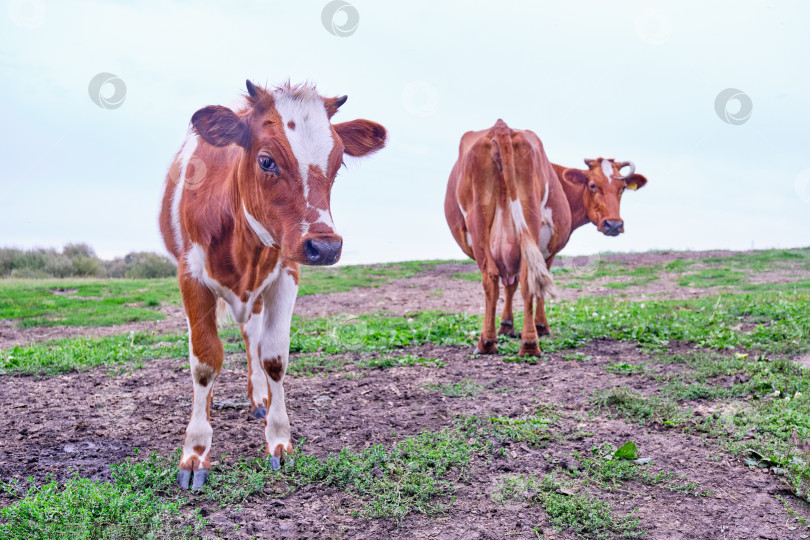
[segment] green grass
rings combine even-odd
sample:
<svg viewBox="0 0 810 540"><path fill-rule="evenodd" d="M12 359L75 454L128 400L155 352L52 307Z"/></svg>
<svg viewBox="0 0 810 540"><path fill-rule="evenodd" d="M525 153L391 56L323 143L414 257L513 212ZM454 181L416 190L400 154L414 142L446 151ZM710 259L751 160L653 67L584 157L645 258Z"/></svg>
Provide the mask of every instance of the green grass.
<svg viewBox="0 0 810 540"><path fill-rule="evenodd" d="M57 326L106 326L143 321L162 320L166 316L156 309L165 304L179 304L179 292L176 280L172 278L164 279L132 280L67 279L53 280L0 280L0 319L17 319L20 327Z"/></svg>
<svg viewBox="0 0 810 540"><path fill-rule="evenodd" d="M136 333L132 335L122 335L99 338L68 338L18 346L0 351L0 374L29 373L48 375L55 375L71 371L78 371L100 366L109 366L127 369L134 369L142 366L144 361L164 357L186 357L188 353L188 338L180 335L157 336L143 333Z"/></svg>
<svg viewBox="0 0 810 540"><path fill-rule="evenodd" d="M635 343L649 351L665 351L670 343L678 341L718 350L744 350L780 354L798 354L810 350L810 294L803 292L791 294L757 292L745 294L728 294L697 299L633 302L613 297L585 297L576 301L549 304L548 313L554 334L540 344L544 352L549 353L578 348L595 340L606 338ZM290 350L306 356L335 355L360 352L365 355L391 352L426 343L472 347L480 333L481 318L477 316L423 312L406 317L371 314L302 320L293 318ZM153 336L136 333L134 342L129 335L94 339L74 338L17 347L0 352L0 373L55 373L104 365L126 365L161 356L184 356L187 352L180 336ZM243 351L244 347L237 329L223 330L227 352ZM498 345L504 359L514 358L520 346L519 341L503 338ZM315 371L320 360L313 359L302 362L301 369ZM396 361L385 359L380 363L407 363L415 360ZM516 327L522 323L518 315Z"/></svg>
<svg viewBox="0 0 810 540"><path fill-rule="evenodd" d="M426 391L440 391L446 396L456 398L462 398L475 397L484 392L486 386L478 383L471 379L466 379L456 383L439 384L435 383L428 384L424 387Z"/></svg>
<svg viewBox="0 0 810 540"><path fill-rule="evenodd" d="M683 476L670 471L663 471L653 472L649 470L651 459L621 459L616 456L616 447L606 442L601 446L593 446L591 457L586 457L575 451L574 456L578 463L578 468L566 471L568 475L585 481L594 483L601 489L613 490L620 487L626 482L633 481L646 485L659 486L667 490L701 496L707 493L698 491L698 484L694 482L685 482Z"/></svg>
<svg viewBox="0 0 810 540"><path fill-rule="evenodd" d="M700 287L704 288L711 287L732 287L739 286L747 282L747 274L744 272L727 268L708 268L685 274L678 281L679 285L685 287Z"/></svg>
<svg viewBox="0 0 810 540"><path fill-rule="evenodd" d="M180 292L175 278L132 280L81 278L49 279L13 279L0 279L0 319L17 320L20 327L61 326L110 326L143 321L162 320L166 316L156 308L166 304L181 305ZM406 278L431 269L439 264L458 261L433 260L383 264L334 267L330 268L301 266L299 296L352 290L357 287L377 287L392 280Z"/></svg>
<svg viewBox="0 0 810 540"><path fill-rule="evenodd" d="M677 403L671 399L654 396L646 397L627 387L618 387L607 390L595 391L591 399L592 405L598 410L605 410L614 411L621 416L643 424L650 423L657 423L665 425L676 426L684 424L690 416L690 412L679 407Z"/></svg>
<svg viewBox="0 0 810 540"><path fill-rule="evenodd" d="M712 257L700 259L703 264L729 266L740 268L746 268L761 272L772 270L775 266L796 265L805 269L810 269L810 248L796 248L794 249L783 249L761 250L745 253L735 253L726 257Z"/></svg>
<svg viewBox="0 0 810 540"><path fill-rule="evenodd" d="M450 260L432 260L428 261L412 261L371 265L358 265L331 267L322 267L300 266L299 296L315 294L349 291L355 288L376 287L396 279L404 279L429 270L440 264L461 262Z"/></svg>
<svg viewBox="0 0 810 540"><path fill-rule="evenodd" d="M444 362L436 358L426 358L411 354L400 356L383 355L375 357L363 359L354 363L358 368L365 369L388 369L396 367L425 366L439 368L444 367Z"/></svg>
<svg viewBox="0 0 810 540"><path fill-rule="evenodd" d="M187 516L180 508L185 504L182 499L169 500L153 489L130 485L123 481L103 482L80 478L72 478L61 484L53 481L40 486L31 486L18 493L19 485L6 487L10 493L18 494L18 500L0 510L0 540L21 539L84 538L102 539L185 538L195 537L205 523L203 519L196 515Z"/></svg>
<svg viewBox="0 0 810 540"><path fill-rule="evenodd" d="M504 503L516 501L538 504L543 508L554 529L560 532L569 531L583 538L599 539L624 538L636 538L645 535L644 531L639 528L640 520L633 516L633 512L624 516L616 516L611 505L597 498L586 491L576 491L574 485L553 475L544 475L542 479L532 475L504 476L496 487L492 497L496 503Z"/></svg>

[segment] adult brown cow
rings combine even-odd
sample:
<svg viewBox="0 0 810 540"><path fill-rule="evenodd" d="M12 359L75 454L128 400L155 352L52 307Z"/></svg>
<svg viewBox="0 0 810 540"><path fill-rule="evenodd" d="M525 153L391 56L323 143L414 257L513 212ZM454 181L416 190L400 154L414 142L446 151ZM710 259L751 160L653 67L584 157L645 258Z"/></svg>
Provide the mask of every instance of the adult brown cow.
<svg viewBox="0 0 810 540"><path fill-rule="evenodd" d="M194 393L190 420L185 435L177 482L185 489L202 487L208 475L213 431L209 420L213 386L222 366L224 352L217 330L217 299L227 304L234 319L240 324L248 356L248 392L254 417L264 417L266 448L273 468L279 468L285 452L291 451L290 426L285 406L283 385L288 359L291 318L298 287L298 264L327 265L335 263L341 255L342 238L335 233L330 210L331 187L345 155L364 156L383 148L387 131L379 124L361 119L332 125L330 120L347 97L322 98L313 86L282 86L268 90L247 81L248 94L239 107L208 106L195 112L187 136L168 173L159 224L167 249L178 261L178 278L189 327L190 364Z"/></svg>
<svg viewBox="0 0 810 540"><path fill-rule="evenodd" d="M568 168L550 163L539 138L530 130L512 130L501 119L491 129L464 133L460 144L459 157L450 175L445 200L445 215L454 238L464 252L477 262L481 271L486 299L484 327L475 352L487 354L496 352L495 311L501 280L505 290L505 303L498 333L514 336L512 304L518 282L524 292L524 321L520 354L540 355L537 337L549 333L544 304L545 295L553 295L553 286L549 270L556 254L565 247L573 230L589 222L594 223L600 232L614 237L624 231L619 211L621 197L625 189L634 190L646 185L646 178L636 173L632 162L616 162L610 158L586 159L587 170ZM630 172L622 177L619 170L630 166ZM536 315L533 309L533 298L537 300Z"/></svg>

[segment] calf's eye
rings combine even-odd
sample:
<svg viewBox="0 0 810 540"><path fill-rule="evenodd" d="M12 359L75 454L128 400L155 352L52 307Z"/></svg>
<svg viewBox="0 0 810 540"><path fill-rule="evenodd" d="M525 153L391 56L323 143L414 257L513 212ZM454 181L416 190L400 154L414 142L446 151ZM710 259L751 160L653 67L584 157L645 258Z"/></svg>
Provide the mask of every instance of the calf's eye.
<svg viewBox="0 0 810 540"><path fill-rule="evenodd" d="M259 155L258 161L260 168L266 172L277 174L279 173L278 165L276 163L273 158L268 155Z"/></svg>

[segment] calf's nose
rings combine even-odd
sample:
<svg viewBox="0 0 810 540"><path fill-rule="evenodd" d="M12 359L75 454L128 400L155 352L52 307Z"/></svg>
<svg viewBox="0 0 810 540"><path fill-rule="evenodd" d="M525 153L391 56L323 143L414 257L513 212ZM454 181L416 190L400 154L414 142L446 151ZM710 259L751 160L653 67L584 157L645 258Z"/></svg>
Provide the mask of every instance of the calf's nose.
<svg viewBox="0 0 810 540"><path fill-rule="evenodd" d="M342 239L333 237L321 238L316 237L308 239L304 242L304 251L307 264L314 265L332 265L339 259L342 247Z"/></svg>

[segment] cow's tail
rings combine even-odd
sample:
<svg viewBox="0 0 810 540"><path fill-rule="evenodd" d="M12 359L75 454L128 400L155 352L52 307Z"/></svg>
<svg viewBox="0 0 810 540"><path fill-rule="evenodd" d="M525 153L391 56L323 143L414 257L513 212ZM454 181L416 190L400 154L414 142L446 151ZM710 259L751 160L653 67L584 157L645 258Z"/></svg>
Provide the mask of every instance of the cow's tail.
<svg viewBox="0 0 810 540"><path fill-rule="evenodd" d="M520 240L521 254L521 272L525 272L527 280L529 294L542 298L549 297L556 300L557 294L553 279L539 248L538 242L534 239L526 221L522 203L518 196L514 151L511 139L511 131L502 120L498 120L495 127L495 135L492 139L494 156L494 160L501 170L509 201L509 208L511 217Z"/></svg>
<svg viewBox="0 0 810 540"><path fill-rule="evenodd" d="M224 299L218 298L216 302L216 313L217 327L222 328L235 322L234 321L227 304Z"/></svg>

